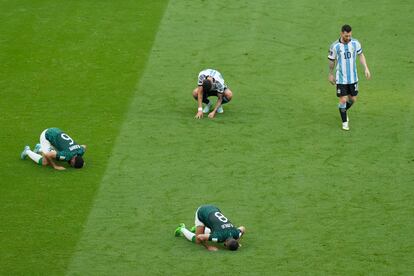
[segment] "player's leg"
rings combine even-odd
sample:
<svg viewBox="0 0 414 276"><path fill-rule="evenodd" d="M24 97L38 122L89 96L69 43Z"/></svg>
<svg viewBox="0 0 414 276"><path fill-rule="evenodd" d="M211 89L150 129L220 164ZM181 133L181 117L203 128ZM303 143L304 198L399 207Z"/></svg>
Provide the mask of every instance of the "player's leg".
<svg viewBox="0 0 414 276"><path fill-rule="evenodd" d="M347 85L337 84L337 96L339 99L338 107L342 123L342 129L345 130L349 130L347 115L347 110L346 108L348 91L348 87Z"/></svg>
<svg viewBox="0 0 414 276"><path fill-rule="evenodd" d="M36 163L40 165L46 165L47 163L47 161L39 154L31 150L29 146L25 146L25 147L21 155L21 158L24 159L28 156L32 160Z"/></svg>
<svg viewBox="0 0 414 276"><path fill-rule="evenodd" d="M356 102L358 93L358 83L355 83L350 85L350 95L349 93L346 107L347 110L351 108L352 105Z"/></svg>
<svg viewBox="0 0 414 276"><path fill-rule="evenodd" d="M185 238L190 241L195 242L195 238L197 234L202 234L204 231L204 224L199 220L198 216L198 212L200 208L199 207L196 211L195 216L195 223L196 229L195 233L191 232L190 230L186 229L184 224L182 222L179 226L175 231L175 236L180 236L181 234L184 235Z"/></svg>
<svg viewBox="0 0 414 276"><path fill-rule="evenodd" d="M207 94L203 92L203 97L202 102L207 105L203 108L203 113L208 113L212 105L211 101L208 99L208 95ZM192 93L193 97L197 102L198 100L198 88L195 88Z"/></svg>
<svg viewBox="0 0 414 276"><path fill-rule="evenodd" d="M232 91L228 88L226 88L223 94L223 97L221 106L217 109L217 113L222 113L224 112L223 107L224 104L226 104L231 101L233 95Z"/></svg>

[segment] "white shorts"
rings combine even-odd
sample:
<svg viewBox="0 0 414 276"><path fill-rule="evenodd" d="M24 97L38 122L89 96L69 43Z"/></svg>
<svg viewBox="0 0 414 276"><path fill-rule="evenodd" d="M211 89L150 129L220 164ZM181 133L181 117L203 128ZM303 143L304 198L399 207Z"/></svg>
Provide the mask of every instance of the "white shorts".
<svg viewBox="0 0 414 276"><path fill-rule="evenodd" d="M47 130L47 129L41 133L40 138L41 151L44 153L50 152L56 149L54 149L54 148L48 140L46 139L45 134Z"/></svg>
<svg viewBox="0 0 414 276"><path fill-rule="evenodd" d="M205 226L204 223L201 222L198 217L198 212L200 208L200 207L196 210L195 217L195 225L196 227L201 226Z"/></svg>

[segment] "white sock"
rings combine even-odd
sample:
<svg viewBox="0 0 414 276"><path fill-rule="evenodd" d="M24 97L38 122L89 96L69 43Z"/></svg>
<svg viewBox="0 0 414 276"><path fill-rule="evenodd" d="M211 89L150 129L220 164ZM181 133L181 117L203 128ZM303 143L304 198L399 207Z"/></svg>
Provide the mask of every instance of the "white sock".
<svg viewBox="0 0 414 276"><path fill-rule="evenodd" d="M31 150L27 150L27 152L26 150L27 154L30 158L31 159L36 163L41 165L41 162L42 156L36 153Z"/></svg>
<svg viewBox="0 0 414 276"><path fill-rule="evenodd" d="M181 230L182 234L183 233L187 240L192 241L193 241L194 238L195 240L195 234L188 230L189 229L183 228Z"/></svg>

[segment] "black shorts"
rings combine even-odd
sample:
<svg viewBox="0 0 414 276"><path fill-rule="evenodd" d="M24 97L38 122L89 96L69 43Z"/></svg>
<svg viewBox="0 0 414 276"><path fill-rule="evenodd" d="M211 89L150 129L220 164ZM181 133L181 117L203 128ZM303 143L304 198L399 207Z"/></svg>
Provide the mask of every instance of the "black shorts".
<svg viewBox="0 0 414 276"><path fill-rule="evenodd" d="M350 95L353 96L357 96L358 94L358 83L354 83L352 84L337 84L336 88L337 92L337 97L341 97Z"/></svg>

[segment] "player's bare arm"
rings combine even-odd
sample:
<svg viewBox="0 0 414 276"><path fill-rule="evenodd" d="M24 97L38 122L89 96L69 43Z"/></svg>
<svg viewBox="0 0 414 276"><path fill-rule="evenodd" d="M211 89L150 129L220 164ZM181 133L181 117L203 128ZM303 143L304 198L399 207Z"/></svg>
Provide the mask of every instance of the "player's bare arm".
<svg viewBox="0 0 414 276"><path fill-rule="evenodd" d="M334 75L335 61L336 60L333 60L329 59L329 74L328 78L329 82L333 85L337 84L336 83Z"/></svg>
<svg viewBox="0 0 414 276"><path fill-rule="evenodd" d="M43 156L44 158L43 165L50 165L52 167L57 170L65 170L65 168L56 164L53 159L56 158L56 153L55 151L51 151L51 152L44 153Z"/></svg>
<svg viewBox="0 0 414 276"><path fill-rule="evenodd" d="M215 107L212 112L209 113L208 117L210 118L214 118L215 114L216 114L217 110L221 105L223 100L223 95L222 93L218 93L218 99L216 103Z"/></svg>
<svg viewBox="0 0 414 276"><path fill-rule="evenodd" d="M366 79L370 80L369 79L371 78L371 74L368 67L365 56L362 52L360 55L360 63L363 65Z"/></svg>
<svg viewBox="0 0 414 276"><path fill-rule="evenodd" d="M203 117L202 106L203 93L202 86L198 86L197 89L197 94L198 108L197 112L195 116L196 119L201 119Z"/></svg>

